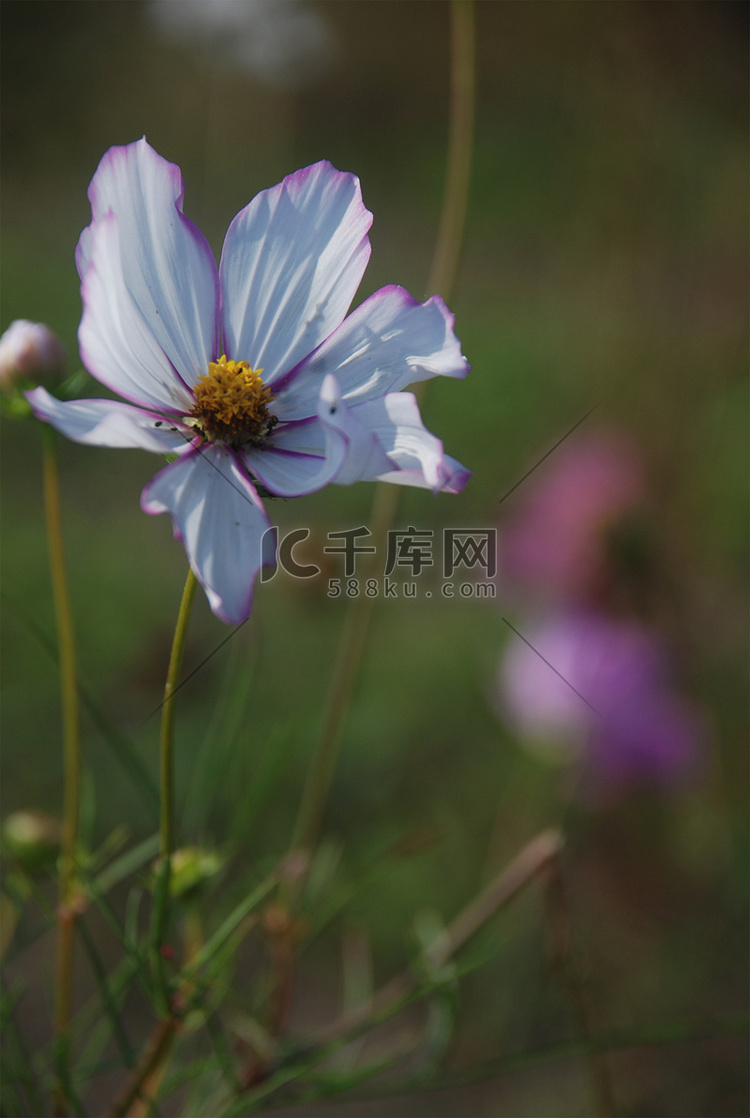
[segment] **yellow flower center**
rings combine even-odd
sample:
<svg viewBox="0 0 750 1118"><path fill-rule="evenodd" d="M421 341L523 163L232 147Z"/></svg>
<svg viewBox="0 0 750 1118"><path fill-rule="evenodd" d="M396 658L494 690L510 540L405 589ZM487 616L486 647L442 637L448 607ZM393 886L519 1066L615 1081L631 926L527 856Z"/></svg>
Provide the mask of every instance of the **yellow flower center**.
<svg viewBox="0 0 750 1118"><path fill-rule="evenodd" d="M218 440L239 446L249 443L260 445L277 421L267 408L274 398L269 388L264 386L261 376L262 369L253 370L247 362L228 360L223 354L217 362L209 362L208 373L200 377L194 387L195 404L191 412L192 423L208 440Z"/></svg>

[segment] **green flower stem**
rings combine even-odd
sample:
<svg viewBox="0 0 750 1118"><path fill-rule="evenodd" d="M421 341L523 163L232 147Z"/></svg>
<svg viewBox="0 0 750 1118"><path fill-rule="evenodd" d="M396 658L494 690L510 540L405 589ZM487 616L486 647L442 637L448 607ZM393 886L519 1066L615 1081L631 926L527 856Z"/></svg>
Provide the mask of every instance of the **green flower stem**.
<svg viewBox="0 0 750 1118"><path fill-rule="evenodd" d="M109 1112L108 1118L145 1118L154 1113L154 1105L167 1070L175 1040L182 1026L182 1019L171 1010L156 1022L150 1038L140 1058ZM184 966L189 967L200 957L203 947L203 928L200 906L190 901L185 907L184 942ZM181 984L177 1000L186 1006L189 1002L196 984L195 979L185 978Z"/></svg>
<svg viewBox="0 0 750 1118"><path fill-rule="evenodd" d="M352 698L369 632L373 601L370 597L363 595L352 600L345 617L325 709L321 733L305 785L292 843L292 849L310 852L315 844L332 780L342 735ZM377 487L370 519L377 555L380 551L380 544L394 520L400 495L398 487L384 484ZM370 555L364 565L366 581L374 573L375 559Z"/></svg>
<svg viewBox="0 0 750 1118"><path fill-rule="evenodd" d="M475 103L474 24L473 0L451 0L451 90L448 161L443 207L427 295L438 291L447 302L451 299L456 278L467 209L474 127ZM339 747L369 633L373 599L362 596L352 600L343 628L324 715L322 730L306 781L292 843L292 848L309 852L314 848L333 777ZM395 519L401 494L398 486L382 484L377 487L370 519L376 555ZM374 572L375 558L367 557L366 578ZM416 386L415 393L421 402L425 387L424 383Z"/></svg>
<svg viewBox="0 0 750 1118"><path fill-rule="evenodd" d="M145 1118L154 1112L154 1101L157 1097L167 1070L174 1043L182 1025L181 1019L171 1009L156 1022L150 1038L140 1058L109 1112L108 1118ZM188 966L200 955L203 945L203 928L199 906L191 902L185 906L185 938L184 965ZM195 985L195 980L185 979L181 984L176 1000L186 1005L189 1001Z"/></svg>
<svg viewBox="0 0 750 1118"><path fill-rule="evenodd" d="M504 908L533 880L544 876L559 857L563 844L561 833L551 830L540 833L524 847L509 865L490 882L454 919L435 942L424 952L425 974L418 974L413 965L387 982L365 1003L344 1014L326 1028L316 1033L312 1041L301 1048L299 1061L288 1064L282 1063L260 1086L232 1101L220 1114L220 1118L243 1118L259 1109L259 1103L274 1095L276 1091L301 1078L345 1045L392 1017L413 1002L431 994L443 983L455 980L455 971L444 972L454 958L492 918Z"/></svg>
<svg viewBox="0 0 750 1118"><path fill-rule="evenodd" d="M142 1115L151 1112L152 1097L150 1089L155 1076L160 1081L159 1071L165 1064L170 1054L180 1023L176 1017L170 1016L157 1022L148 1044L141 1058L135 1067L126 1085L109 1112L109 1118L120 1118L137 1112L133 1109L138 1105L138 1112ZM146 1105L139 1106L139 1101ZM155 1085L158 1091L158 1081Z"/></svg>
<svg viewBox="0 0 750 1118"><path fill-rule="evenodd" d="M524 846L509 865L505 867L459 913L423 954L429 974L433 980L474 937L532 881L544 876L559 858L564 842L561 832L549 830L542 832ZM369 1026L373 1020L378 1021L405 997L418 988L421 980L411 965L402 973L394 977L372 995L368 1002L343 1015L326 1028L316 1034L316 1045L325 1045Z"/></svg>
<svg viewBox="0 0 750 1118"><path fill-rule="evenodd" d="M190 614L198 580L190 567L186 580L174 635L162 707L161 738L161 805L160 828L160 852L164 865L168 864L173 851L174 833L173 792L173 751L175 692L178 687Z"/></svg>
<svg viewBox="0 0 750 1118"><path fill-rule="evenodd" d="M55 1044L58 1066L56 1108L59 1113L65 1113L68 1093L66 1088L73 982L73 946L77 904L76 857L80 804L80 774L81 768L80 727L73 620L66 571L63 540L59 483L53 430L45 425L43 429L43 478L46 524L58 645L63 729L63 757L64 779L63 827L59 871L59 903L57 913L57 948L55 990Z"/></svg>
<svg viewBox="0 0 750 1118"><path fill-rule="evenodd" d="M467 211L472 158L476 96L474 11L473 0L451 0L451 95L447 173L441 218L428 286L428 295L439 293L447 303L452 297L457 274Z"/></svg>

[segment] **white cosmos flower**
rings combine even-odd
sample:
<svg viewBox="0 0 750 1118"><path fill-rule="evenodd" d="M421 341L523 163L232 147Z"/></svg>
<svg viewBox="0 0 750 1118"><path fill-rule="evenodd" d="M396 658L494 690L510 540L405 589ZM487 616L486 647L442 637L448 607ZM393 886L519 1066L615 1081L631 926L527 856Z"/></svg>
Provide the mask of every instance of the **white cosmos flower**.
<svg viewBox="0 0 750 1118"><path fill-rule="evenodd" d="M368 261L371 215L363 205L358 179L321 162L300 170L254 198L233 220L226 235L219 269L204 236L182 213L184 186L179 168L163 159L144 140L106 152L91 182L92 223L81 234L76 256L84 309L79 334L82 359L93 376L130 402L91 400L60 402L40 387L27 394L37 416L78 442L107 447L134 447L178 456L145 486L140 504L147 513L168 512L213 610L224 622L239 623L250 615L254 577L274 556L262 553L264 534L271 525L259 493L285 497L306 495L330 483L381 480L459 493L470 475L423 426L415 398L402 387L438 375L464 377L469 370L453 331L453 318L438 295L420 305L398 286L383 287L345 318Z"/></svg>

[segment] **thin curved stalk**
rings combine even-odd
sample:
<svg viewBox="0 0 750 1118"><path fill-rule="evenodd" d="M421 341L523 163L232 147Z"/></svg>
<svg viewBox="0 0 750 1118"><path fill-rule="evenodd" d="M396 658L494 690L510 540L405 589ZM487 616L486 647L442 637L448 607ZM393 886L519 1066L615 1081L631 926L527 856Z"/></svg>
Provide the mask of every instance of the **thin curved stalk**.
<svg viewBox="0 0 750 1118"><path fill-rule="evenodd" d="M474 7L473 0L451 0L451 96L448 159L445 191L437 240L428 285L428 295L439 292L446 301L451 300L456 281L467 212L473 147L476 96Z"/></svg>
<svg viewBox="0 0 750 1118"><path fill-rule="evenodd" d="M174 635L162 707L161 734L161 764L160 769L161 783L160 850L162 861L166 865L171 857L174 840L173 775L175 693L178 688L188 624L197 583L193 570L189 567Z"/></svg>
<svg viewBox="0 0 750 1118"><path fill-rule="evenodd" d="M53 430L45 426L43 430L43 474L45 513L59 657L63 734L64 801L61 852L59 864L59 903L57 913L57 937L55 995L55 1045L58 1079L56 1094L56 1112L64 1115L68 1102L69 1033L72 1008L74 931L77 912L76 854L80 806L80 775L81 769L80 724L73 621L65 562L58 472Z"/></svg>
<svg viewBox="0 0 750 1118"><path fill-rule="evenodd" d="M288 1064L283 1061L250 1090L230 1102L220 1113L220 1118L237 1118L256 1112L260 1104L280 1089L303 1077L317 1065L337 1052L341 1047L393 1017L408 1005L432 992L440 981L439 974L481 929L534 879L544 875L559 856L563 843L562 835L551 829L541 833L523 848L510 864L489 883L449 924L440 938L426 950L425 958L429 973L421 975L411 966L387 982L364 1004L345 1014L316 1034L313 1042L299 1050L299 1059Z"/></svg>
<svg viewBox="0 0 750 1118"><path fill-rule="evenodd" d="M427 294L438 291L447 302L451 299L456 278L466 216L474 132L475 98L474 25L473 0L451 0L451 81L448 161L442 213ZM307 778L292 843L293 848L309 852L315 845L332 780L341 739L369 634L373 599L363 595L352 600L342 631L324 715L321 733ZM389 528L394 523L401 494L398 486L382 484L377 487L371 514L372 538L377 554ZM366 578L374 572L374 558L368 556ZM415 386L418 398L423 398L425 383Z"/></svg>

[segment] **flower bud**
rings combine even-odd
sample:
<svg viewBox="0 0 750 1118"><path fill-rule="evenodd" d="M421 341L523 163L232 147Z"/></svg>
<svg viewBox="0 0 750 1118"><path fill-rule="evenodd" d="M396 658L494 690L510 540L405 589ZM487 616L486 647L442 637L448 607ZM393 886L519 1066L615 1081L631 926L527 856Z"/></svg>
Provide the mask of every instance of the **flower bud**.
<svg viewBox="0 0 750 1118"><path fill-rule="evenodd" d="M58 820L40 811L34 810L24 810L13 813L6 818L2 830L3 845L10 855L29 873L41 872L52 868L59 852L60 844L60 825Z"/></svg>
<svg viewBox="0 0 750 1118"><path fill-rule="evenodd" d="M216 852L202 849L198 847L186 847L176 850L171 856L170 892L172 896L190 899L213 877L220 871L223 865L223 860Z"/></svg>
<svg viewBox="0 0 750 1118"><path fill-rule="evenodd" d="M0 338L0 386L9 387L18 376L33 379L42 375L58 371L62 368L65 358L65 351L61 341L46 325L25 320L14 320Z"/></svg>

